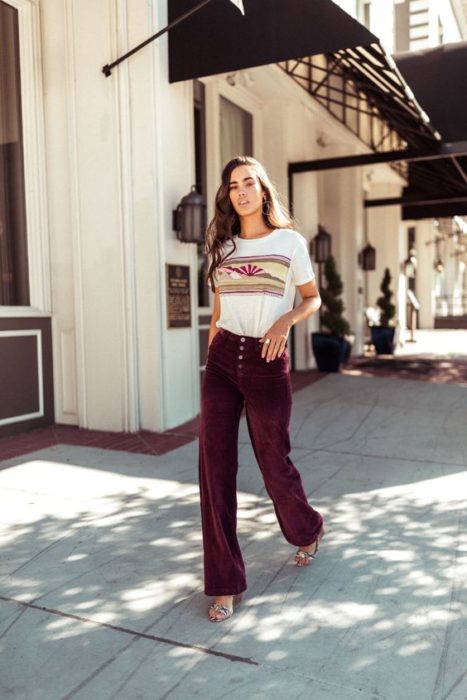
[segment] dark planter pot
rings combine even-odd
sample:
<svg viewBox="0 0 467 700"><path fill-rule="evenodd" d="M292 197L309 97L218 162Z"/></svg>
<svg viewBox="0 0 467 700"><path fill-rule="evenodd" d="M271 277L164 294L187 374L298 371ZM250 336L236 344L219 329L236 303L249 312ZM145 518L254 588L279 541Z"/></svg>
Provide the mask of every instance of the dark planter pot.
<svg viewBox="0 0 467 700"><path fill-rule="evenodd" d="M350 355L351 345L345 338L325 333L311 333L312 343L312 348L319 371L324 372L337 372L343 363L347 361Z"/></svg>
<svg viewBox="0 0 467 700"><path fill-rule="evenodd" d="M371 329L371 340L377 354L388 355L392 355L394 352L394 339L395 329L394 327L372 326Z"/></svg>

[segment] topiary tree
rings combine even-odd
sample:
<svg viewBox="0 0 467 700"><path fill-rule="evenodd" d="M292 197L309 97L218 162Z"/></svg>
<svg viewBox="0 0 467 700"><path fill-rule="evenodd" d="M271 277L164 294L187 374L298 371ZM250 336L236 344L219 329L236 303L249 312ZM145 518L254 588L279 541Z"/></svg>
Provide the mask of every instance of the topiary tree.
<svg viewBox="0 0 467 700"><path fill-rule="evenodd" d="M396 311L395 305L391 303L391 298L394 293L390 290L391 276L389 269L386 267L380 289L383 295L377 299L377 306L381 309L380 326L391 326L391 320L395 317Z"/></svg>
<svg viewBox="0 0 467 700"><path fill-rule="evenodd" d="M328 330L332 335L341 336L347 335L351 332L349 324L343 316L345 308L341 296L343 288L342 280L336 268L336 261L331 254L326 260L324 264L324 276L326 284L320 291L322 302L322 309L320 319L321 326Z"/></svg>

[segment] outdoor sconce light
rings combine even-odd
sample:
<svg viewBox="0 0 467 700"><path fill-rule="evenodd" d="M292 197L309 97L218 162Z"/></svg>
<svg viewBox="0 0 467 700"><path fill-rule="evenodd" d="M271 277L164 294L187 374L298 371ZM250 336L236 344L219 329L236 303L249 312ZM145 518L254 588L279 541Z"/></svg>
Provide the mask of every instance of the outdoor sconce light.
<svg viewBox="0 0 467 700"><path fill-rule="evenodd" d="M368 243L362 251L358 255L358 260L359 264L364 271L371 271L376 269L376 252L375 248Z"/></svg>
<svg viewBox="0 0 467 700"><path fill-rule="evenodd" d="M444 271L444 265L440 257L434 263L434 268L436 272L441 273Z"/></svg>
<svg viewBox="0 0 467 700"><path fill-rule="evenodd" d="M324 263L331 254L331 236L320 224L318 227L318 233L312 240L312 254L313 258L316 263Z"/></svg>
<svg viewBox="0 0 467 700"><path fill-rule="evenodd" d="M332 239L330 234L320 225L318 225L318 234L312 239L311 244L312 255L318 266L318 284L320 289L322 286L322 269L323 265L331 254L331 243ZM321 308L319 313L321 319Z"/></svg>
<svg viewBox="0 0 467 700"><path fill-rule="evenodd" d="M177 207L173 212L173 228L177 233L178 240L189 243L199 243L204 242L205 238L206 222L206 206L202 197L196 190L196 186L193 185L189 194L184 196Z"/></svg>

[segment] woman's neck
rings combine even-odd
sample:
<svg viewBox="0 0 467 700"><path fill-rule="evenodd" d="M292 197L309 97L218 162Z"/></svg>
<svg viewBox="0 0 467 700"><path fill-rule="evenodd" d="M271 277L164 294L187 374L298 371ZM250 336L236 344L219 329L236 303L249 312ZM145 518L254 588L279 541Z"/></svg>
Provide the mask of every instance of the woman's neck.
<svg viewBox="0 0 467 700"><path fill-rule="evenodd" d="M241 220L240 224L241 224L240 238L245 239L249 239L262 237L271 233L273 229L265 223L263 219L260 220L250 221Z"/></svg>

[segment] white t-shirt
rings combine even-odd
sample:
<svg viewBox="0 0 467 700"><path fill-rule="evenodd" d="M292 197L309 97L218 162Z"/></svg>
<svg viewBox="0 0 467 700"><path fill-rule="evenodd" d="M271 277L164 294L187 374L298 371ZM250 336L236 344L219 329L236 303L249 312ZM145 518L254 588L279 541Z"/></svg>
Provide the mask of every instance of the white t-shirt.
<svg viewBox="0 0 467 700"><path fill-rule="evenodd" d="M261 338L278 318L293 308L295 298L296 286L312 281L315 277L312 267L305 238L294 230L286 229L276 229L268 235L254 239L242 239L235 236L236 250L227 257L215 273L215 286L219 289L221 312L216 325L235 334ZM224 247L224 252L233 250L233 245L229 240Z"/></svg>

